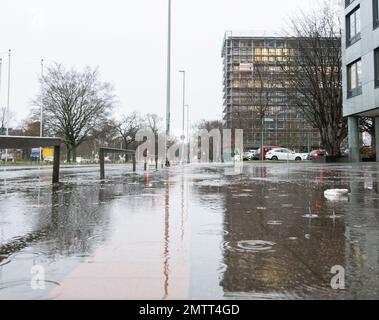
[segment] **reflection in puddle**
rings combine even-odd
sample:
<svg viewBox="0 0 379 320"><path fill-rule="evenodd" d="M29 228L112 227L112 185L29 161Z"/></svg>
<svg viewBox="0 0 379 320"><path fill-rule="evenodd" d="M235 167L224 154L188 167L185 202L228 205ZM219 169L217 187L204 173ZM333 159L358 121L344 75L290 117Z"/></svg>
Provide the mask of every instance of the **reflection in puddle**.
<svg viewBox="0 0 379 320"><path fill-rule="evenodd" d="M273 242L258 240L248 240L244 241L239 241L237 244L237 248L242 250L246 252L259 252L264 251L271 250L274 245L275 247L275 243Z"/></svg>
<svg viewBox="0 0 379 320"><path fill-rule="evenodd" d="M57 281L43 280L39 280L38 285L40 289L34 290L31 285L31 280L27 279L25 280L21 280L5 282L0 282L0 289L1 295L5 296L8 300L19 300L17 299L28 300L53 299L59 297L59 289L60 285ZM53 290L57 293L53 296L49 295Z"/></svg>
<svg viewBox="0 0 379 320"><path fill-rule="evenodd" d="M314 219L319 218L319 216L315 214L308 214L301 216L304 218Z"/></svg>
<svg viewBox="0 0 379 320"><path fill-rule="evenodd" d="M242 241L238 241L235 245L233 245L229 242L224 242L222 245L222 249L230 251L239 252L248 252L255 253L267 251L271 250L275 244L274 242L265 241L259 240L246 240Z"/></svg>
<svg viewBox="0 0 379 320"><path fill-rule="evenodd" d="M204 230L197 233L200 235L205 235L209 236L216 235L214 236L227 235L228 233L228 231L224 230Z"/></svg>
<svg viewBox="0 0 379 320"><path fill-rule="evenodd" d="M246 165L241 175L224 175L225 166L199 166L172 167L147 175L127 175L119 169L111 170L107 182L98 182L98 171L85 172L84 179L80 171L62 175L63 186L53 190L43 175L41 179L28 180L29 173L17 172L6 187L2 185L0 192L0 299L12 297L38 299L72 297L72 292L80 292L83 296L101 298L105 291L117 298L151 298L160 299L183 298L200 299L233 298L237 299L358 298L378 298L379 278L379 256L376 244L379 243L377 167L357 167L353 174L343 166L320 167L314 166ZM335 265L345 266L349 287L343 292L330 290L330 268ZM37 263L46 267L46 292L30 291L30 268ZM352 190L347 201L330 201L323 196L323 191L334 187ZM110 277L118 278L105 290Z"/></svg>
<svg viewBox="0 0 379 320"><path fill-rule="evenodd" d="M284 224L283 223L283 221L277 220L271 220L267 222L268 225L272 225L276 226Z"/></svg>

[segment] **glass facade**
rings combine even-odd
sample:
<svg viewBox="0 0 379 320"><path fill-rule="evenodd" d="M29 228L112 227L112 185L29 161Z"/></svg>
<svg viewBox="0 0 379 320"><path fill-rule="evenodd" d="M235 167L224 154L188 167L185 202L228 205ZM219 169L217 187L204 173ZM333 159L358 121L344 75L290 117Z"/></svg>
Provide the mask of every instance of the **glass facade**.
<svg viewBox="0 0 379 320"><path fill-rule="evenodd" d="M373 0L373 27L376 28L379 26L379 0Z"/></svg>
<svg viewBox="0 0 379 320"><path fill-rule="evenodd" d="M378 88L379 86L379 48L376 48L374 51L374 68L375 84L375 88Z"/></svg>
<svg viewBox="0 0 379 320"><path fill-rule="evenodd" d="M352 63L347 66L348 88L348 97L353 97L362 94L362 64L361 59L358 60Z"/></svg>
<svg viewBox="0 0 379 320"><path fill-rule="evenodd" d="M297 107L289 102L288 93L291 87L283 71L283 67L296 52L298 40L286 38L276 38L242 37L226 36L223 48L224 70L224 123L226 128L244 130L244 149L258 148L262 142L262 137L265 145L284 146L304 152L319 147L320 141L318 130L311 127L305 119L299 113Z"/></svg>
<svg viewBox="0 0 379 320"><path fill-rule="evenodd" d="M347 46L351 45L360 40L361 36L361 29L360 10L360 6L358 5L351 13L346 16L346 28Z"/></svg>

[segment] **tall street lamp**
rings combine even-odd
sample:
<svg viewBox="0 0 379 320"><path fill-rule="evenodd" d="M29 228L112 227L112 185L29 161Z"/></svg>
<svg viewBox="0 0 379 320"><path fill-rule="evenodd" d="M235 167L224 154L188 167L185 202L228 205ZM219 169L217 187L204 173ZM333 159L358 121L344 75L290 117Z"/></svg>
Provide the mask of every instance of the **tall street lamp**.
<svg viewBox="0 0 379 320"><path fill-rule="evenodd" d="M183 145L184 147L185 133L185 100L186 82L186 73L184 70L178 71L183 74L183 97L182 114L182 134L181 138L182 142L182 152L184 149Z"/></svg>
<svg viewBox="0 0 379 320"><path fill-rule="evenodd" d="M41 98L40 115L40 137L43 137L43 96L44 90L43 85L44 67L44 59L41 59ZM40 161L42 161L42 149L40 146Z"/></svg>
<svg viewBox="0 0 379 320"><path fill-rule="evenodd" d="M169 166L168 153L168 141L167 141L170 135L170 114L171 92L171 0L168 0L168 37L167 58L167 79L166 106L166 149L165 147L166 153L166 166Z"/></svg>
<svg viewBox="0 0 379 320"><path fill-rule="evenodd" d="M1 98L1 94L2 78L2 58L0 58L0 96ZM2 125L0 129L1 131L0 130L0 135L3 135L3 120L1 124ZM1 99L0 101L0 112L1 110Z"/></svg>
<svg viewBox="0 0 379 320"><path fill-rule="evenodd" d="M11 49L9 49L8 54L8 85L7 98L6 117L6 124L7 122L6 129L6 134L8 137L9 133L9 118L10 100L10 90L11 72ZM8 149L6 149L5 158L6 163L8 160Z"/></svg>

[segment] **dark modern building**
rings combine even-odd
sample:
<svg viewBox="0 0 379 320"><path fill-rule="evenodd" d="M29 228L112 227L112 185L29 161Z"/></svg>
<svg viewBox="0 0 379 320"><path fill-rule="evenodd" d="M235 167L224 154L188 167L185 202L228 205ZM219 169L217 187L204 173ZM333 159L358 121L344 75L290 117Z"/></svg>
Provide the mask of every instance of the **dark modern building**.
<svg viewBox="0 0 379 320"><path fill-rule="evenodd" d="M296 49L299 40L295 38L290 38L271 36L258 36L248 33L228 31L225 34L222 52L224 71L224 102L223 111L225 127L231 129L244 129L244 149L260 147L262 140L262 130L264 145L286 146L301 151L308 151L313 148L320 148L320 139L318 130L311 127L295 106L290 103L288 97L288 88L282 66L292 55L296 54Z"/></svg>

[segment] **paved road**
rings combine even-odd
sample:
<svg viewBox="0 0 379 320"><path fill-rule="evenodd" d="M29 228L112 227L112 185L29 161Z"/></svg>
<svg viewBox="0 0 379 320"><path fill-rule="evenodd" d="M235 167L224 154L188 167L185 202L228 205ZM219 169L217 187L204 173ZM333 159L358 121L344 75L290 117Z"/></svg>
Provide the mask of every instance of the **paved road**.
<svg viewBox="0 0 379 320"><path fill-rule="evenodd" d="M232 174L235 169L222 165L194 165L132 174L130 166L107 166L108 180L101 183L97 167L71 167L62 169L62 186L53 189L50 183L50 172L49 168L11 171L0 171L0 299L15 298L50 299L147 298L160 299L183 298L207 299L212 298L286 299L309 298L379 298L379 225L378 164L353 165L273 164L248 164L243 167L242 174ZM345 268L346 291L331 289L331 268L337 265ZM348 188L350 194L335 201L327 200L322 193L329 188Z"/></svg>

